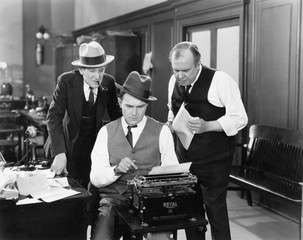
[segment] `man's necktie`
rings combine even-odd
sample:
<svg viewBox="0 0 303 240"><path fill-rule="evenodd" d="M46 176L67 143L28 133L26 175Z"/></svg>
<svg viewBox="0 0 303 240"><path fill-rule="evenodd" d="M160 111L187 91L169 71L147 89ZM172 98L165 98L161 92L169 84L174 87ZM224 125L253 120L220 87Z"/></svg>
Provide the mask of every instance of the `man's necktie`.
<svg viewBox="0 0 303 240"><path fill-rule="evenodd" d="M188 85L184 86L185 91L184 89L184 102L187 103L189 98L189 91L191 87L191 85Z"/></svg>
<svg viewBox="0 0 303 240"><path fill-rule="evenodd" d="M89 96L89 102L93 104L94 104L94 95L93 88L91 87L89 87L90 91Z"/></svg>
<svg viewBox="0 0 303 240"><path fill-rule="evenodd" d="M126 137L131 146L133 146L133 142L131 128L134 128L138 126L136 125L129 126L131 125L127 126L128 130Z"/></svg>

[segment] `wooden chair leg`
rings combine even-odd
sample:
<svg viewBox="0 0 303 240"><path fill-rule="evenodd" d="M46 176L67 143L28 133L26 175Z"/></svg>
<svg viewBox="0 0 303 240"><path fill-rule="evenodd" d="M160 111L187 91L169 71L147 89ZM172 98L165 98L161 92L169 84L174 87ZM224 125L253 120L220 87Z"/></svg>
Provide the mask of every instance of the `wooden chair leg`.
<svg viewBox="0 0 303 240"><path fill-rule="evenodd" d="M176 240L177 240L177 230L173 231L173 239Z"/></svg>
<svg viewBox="0 0 303 240"><path fill-rule="evenodd" d="M252 206L252 202L251 191L247 190L246 189L246 194L247 202L249 206Z"/></svg>

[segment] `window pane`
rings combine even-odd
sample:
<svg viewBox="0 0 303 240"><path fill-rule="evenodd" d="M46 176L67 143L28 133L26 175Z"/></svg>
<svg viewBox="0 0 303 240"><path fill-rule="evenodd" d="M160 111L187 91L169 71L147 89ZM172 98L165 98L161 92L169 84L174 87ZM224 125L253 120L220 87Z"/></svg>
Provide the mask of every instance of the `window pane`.
<svg viewBox="0 0 303 240"><path fill-rule="evenodd" d="M218 28L217 33L217 64L216 68L224 71L227 73L239 84L239 26L232 26L234 27Z"/></svg>
<svg viewBox="0 0 303 240"><path fill-rule="evenodd" d="M210 66L211 54L211 31L209 30L207 30L205 31L192 32L191 35L191 41L196 44L198 48L201 53L201 62L207 66Z"/></svg>

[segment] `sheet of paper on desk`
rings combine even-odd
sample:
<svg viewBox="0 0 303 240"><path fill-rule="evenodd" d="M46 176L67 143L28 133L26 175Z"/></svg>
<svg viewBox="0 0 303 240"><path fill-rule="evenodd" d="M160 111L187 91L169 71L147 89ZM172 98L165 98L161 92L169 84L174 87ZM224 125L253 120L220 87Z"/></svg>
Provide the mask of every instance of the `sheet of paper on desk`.
<svg viewBox="0 0 303 240"><path fill-rule="evenodd" d="M180 173L185 173L189 172L190 167L192 163L190 162L186 163L182 163L177 165L159 166L153 167L151 171L147 174L150 175L163 174Z"/></svg>
<svg viewBox="0 0 303 240"><path fill-rule="evenodd" d="M60 177L62 178L55 177L57 178L48 179L48 180L50 184L50 186L59 187L69 187L69 185L67 177Z"/></svg>
<svg viewBox="0 0 303 240"><path fill-rule="evenodd" d="M18 177L17 180L16 179L18 189L21 195L26 196L30 195L32 192L41 191L48 188L49 187L49 183L47 180L46 176L43 174L24 173Z"/></svg>
<svg viewBox="0 0 303 240"><path fill-rule="evenodd" d="M55 176L55 172L50 171L50 167L49 169L41 169L37 170L37 172L45 174L48 179L56 177Z"/></svg>
<svg viewBox="0 0 303 240"><path fill-rule="evenodd" d="M27 198L17 201L16 205L21 205L30 204L37 203L41 203L42 201L37 199L31 198Z"/></svg>
<svg viewBox="0 0 303 240"><path fill-rule="evenodd" d="M172 126L174 130L181 142L185 149L188 149L192 140L194 135L187 127L187 121L191 118L192 118L188 112L185 108L183 103L180 108L172 124Z"/></svg>
<svg viewBox="0 0 303 240"><path fill-rule="evenodd" d="M62 187L49 187L49 188L39 191L31 193L31 196L36 199L41 199L46 202L51 202L55 201L71 196L81 193L70 189L66 189Z"/></svg>

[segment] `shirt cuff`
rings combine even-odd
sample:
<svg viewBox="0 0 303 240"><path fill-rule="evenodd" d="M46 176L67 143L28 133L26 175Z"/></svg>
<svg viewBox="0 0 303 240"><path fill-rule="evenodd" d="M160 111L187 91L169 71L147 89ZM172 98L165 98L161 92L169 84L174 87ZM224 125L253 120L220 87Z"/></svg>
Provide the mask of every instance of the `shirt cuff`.
<svg viewBox="0 0 303 240"><path fill-rule="evenodd" d="M230 117L226 116L223 116L217 120L221 126L223 130L227 136L233 136L237 134L238 132L238 131L234 125L234 123Z"/></svg>

